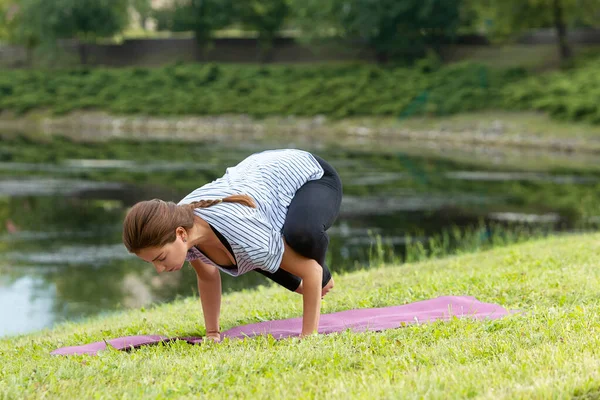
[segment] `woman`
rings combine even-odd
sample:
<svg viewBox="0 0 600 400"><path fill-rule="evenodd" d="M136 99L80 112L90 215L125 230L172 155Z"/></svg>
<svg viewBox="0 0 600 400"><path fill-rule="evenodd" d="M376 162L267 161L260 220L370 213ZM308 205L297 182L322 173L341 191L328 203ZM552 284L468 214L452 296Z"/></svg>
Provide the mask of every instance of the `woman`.
<svg viewBox="0 0 600 400"><path fill-rule="evenodd" d="M196 272L208 339L220 340L219 320L221 300L221 282L219 270L234 277L250 271L257 271L288 289L303 294L303 318L301 338L318 331L321 299L334 284L325 262L329 238L326 232L338 217L342 196L342 183L335 169L321 158L301 150L284 149L266 151L252 155L227 170L224 176L193 191L177 204L156 199L137 203L128 213L124 221L123 241L129 252L152 264L158 272L180 270L187 259Z"/></svg>

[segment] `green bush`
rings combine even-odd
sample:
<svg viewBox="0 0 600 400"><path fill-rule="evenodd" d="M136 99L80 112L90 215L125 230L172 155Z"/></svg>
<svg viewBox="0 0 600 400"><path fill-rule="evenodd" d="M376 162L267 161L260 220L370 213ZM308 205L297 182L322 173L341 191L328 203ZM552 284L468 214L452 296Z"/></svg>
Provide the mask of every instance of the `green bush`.
<svg viewBox="0 0 600 400"><path fill-rule="evenodd" d="M80 109L94 109L117 113L139 113L157 115L187 115L247 114L257 117L276 115L312 116L321 114L336 118L364 115L374 116L429 113L444 114L501 106L504 102L501 95L505 86L522 78L524 73L519 70L497 70L471 63L461 63L432 70L428 68L383 68L375 65L347 64L299 66L268 66L207 64L173 65L161 68L87 69L48 71L2 71L0 75L0 109L21 113L38 108L48 109L56 113L65 113Z"/></svg>
<svg viewBox="0 0 600 400"><path fill-rule="evenodd" d="M594 123L600 123L600 110L598 106L600 101L600 60L584 64L581 68L530 77L516 84L509 84L502 91L505 108L521 110L534 110L547 112L552 116L559 119L573 121L584 121Z"/></svg>
<svg viewBox="0 0 600 400"><path fill-rule="evenodd" d="M57 114L84 109L102 110L118 114L191 115L247 114L256 117L279 115L313 116L322 114L334 118L357 116L410 116L422 114L442 115L486 109L529 110L544 111L559 119L600 123L600 60L587 62L576 69L530 76L520 69L493 69L474 63L460 63L437 68L422 68L381 67L363 64L348 64L297 66L265 66L205 64L173 65L161 68L85 69L54 71L5 70L0 73L0 109L23 113L36 109L48 109Z"/></svg>

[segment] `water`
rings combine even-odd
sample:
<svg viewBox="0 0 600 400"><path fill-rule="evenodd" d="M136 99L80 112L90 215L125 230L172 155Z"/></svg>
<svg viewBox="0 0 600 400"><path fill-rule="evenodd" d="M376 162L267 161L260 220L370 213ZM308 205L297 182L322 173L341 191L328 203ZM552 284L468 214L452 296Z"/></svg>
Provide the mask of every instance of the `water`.
<svg viewBox="0 0 600 400"><path fill-rule="evenodd" d="M115 310L141 307L196 293L196 277L190 266L173 273L157 275L152 267L128 253L120 242L121 223L127 208L138 201L155 197L176 201L195 188L221 175L226 167L262 148L286 147L290 144L216 145L212 143L137 143L120 142L90 145L59 139L46 143L42 152L38 144L19 138L3 143L0 153L0 289L0 336L19 334L46 328L64 320L75 320ZM578 229L596 229L600 221L600 172L577 168L540 171L516 167L494 168L466 160L462 162L398 151L380 152L361 150L344 150L337 146L317 151L339 171L345 186L345 196L340 217L330 231L331 241L328 263L333 271L368 268L378 253L376 244L379 236L388 255L405 256L408 235L415 241L426 243L429 238L454 229L465 230L482 228L479 240L488 241L490 224L501 224L507 231L524 228L545 231L572 231ZM251 273L239 278L223 277L223 287L226 292L271 282L258 274ZM449 245L449 249L462 245L458 239Z"/></svg>

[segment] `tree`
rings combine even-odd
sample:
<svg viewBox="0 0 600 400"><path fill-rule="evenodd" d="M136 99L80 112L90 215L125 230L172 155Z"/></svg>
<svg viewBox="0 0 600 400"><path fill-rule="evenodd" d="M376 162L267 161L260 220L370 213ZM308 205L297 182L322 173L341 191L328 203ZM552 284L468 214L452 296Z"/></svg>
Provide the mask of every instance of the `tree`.
<svg viewBox="0 0 600 400"><path fill-rule="evenodd" d="M79 40L78 48L82 65L87 63L87 55L85 47L85 43L104 37L109 37L123 30L128 22L129 16L128 12L129 0L20 0L18 10L15 17L15 25L13 34L17 41L27 45L34 43L33 45L44 44L55 46L57 39L74 38Z"/></svg>
<svg viewBox="0 0 600 400"><path fill-rule="evenodd" d="M36 5L34 2L25 0L20 1L14 0L0 0L0 23L2 38L9 43L21 45L24 47L27 53L27 64L31 65L33 57L33 50L40 45L43 35L40 28L42 12L33 12Z"/></svg>
<svg viewBox="0 0 600 400"><path fill-rule="evenodd" d="M120 32L127 26L129 19L129 0L54 0L56 7L63 6L62 10L58 10L63 17L55 21L50 27L50 31L54 33L58 38L77 38L79 41L79 49L80 59L82 64L87 64L86 42L93 42L99 38L110 37Z"/></svg>
<svg viewBox="0 0 600 400"><path fill-rule="evenodd" d="M247 0L235 2L235 12L236 18L241 24L244 27L258 32L258 39L259 45L262 51L268 50L272 46L273 40L284 24L290 12L290 5L288 0Z"/></svg>
<svg viewBox="0 0 600 400"><path fill-rule="evenodd" d="M8 0L0 0L0 41L7 40L9 36L9 30L7 26L8 22L11 17L11 13L10 9L12 5Z"/></svg>
<svg viewBox="0 0 600 400"><path fill-rule="evenodd" d="M131 0L131 7L138 13L140 20L140 24L142 29L146 30L146 24L147 20L151 17L152 13L152 5L150 0Z"/></svg>
<svg viewBox="0 0 600 400"><path fill-rule="evenodd" d="M196 40L201 47L206 46L210 41L214 31L228 26L233 20L233 0L174 0L172 6L154 11L154 15L157 21L159 30L166 30L174 32L183 32L190 31L194 32Z"/></svg>
<svg viewBox="0 0 600 400"><path fill-rule="evenodd" d="M491 21L490 35L497 38L506 38L527 30L538 28L552 28L556 31L557 45L561 60L568 60L572 55L572 49L567 39L568 28L576 24L581 25L594 24L600 10L600 0L488 0L484 1L478 0L471 0L471 6L476 8L481 18Z"/></svg>
<svg viewBox="0 0 600 400"><path fill-rule="evenodd" d="M374 48L382 61L392 57L416 58L424 55L429 47L438 50L441 44L454 36L460 23L460 10L461 0L331 0L324 2L320 0L293 0L294 13L301 29L311 37L334 37L346 39L359 39Z"/></svg>

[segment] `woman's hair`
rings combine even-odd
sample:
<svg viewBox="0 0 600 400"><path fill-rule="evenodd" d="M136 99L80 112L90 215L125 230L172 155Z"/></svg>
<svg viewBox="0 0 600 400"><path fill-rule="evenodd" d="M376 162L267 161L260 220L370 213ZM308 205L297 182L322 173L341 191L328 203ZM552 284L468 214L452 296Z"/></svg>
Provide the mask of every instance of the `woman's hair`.
<svg viewBox="0 0 600 400"><path fill-rule="evenodd" d="M256 208L254 200L249 195L241 194L226 197L222 199L212 200L202 200L183 205L178 205L173 202L167 202L157 199L137 203L128 211L123 224L123 242L129 253L136 253L146 248L153 247L161 247L176 240L175 230L180 226L188 230L192 228L194 223L194 209L211 207L222 202L239 203L249 207Z"/></svg>

